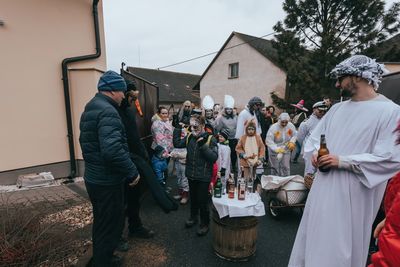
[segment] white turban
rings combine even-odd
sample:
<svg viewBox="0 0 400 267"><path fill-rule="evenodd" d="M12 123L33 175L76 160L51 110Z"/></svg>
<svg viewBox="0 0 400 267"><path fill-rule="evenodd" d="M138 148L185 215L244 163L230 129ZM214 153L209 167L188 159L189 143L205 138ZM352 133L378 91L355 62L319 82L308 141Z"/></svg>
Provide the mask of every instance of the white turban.
<svg viewBox="0 0 400 267"><path fill-rule="evenodd" d="M366 79L369 83L369 84L373 85L374 89L377 90L381 81L382 75L388 73L387 69L383 65L376 62L376 60L363 55L355 55L338 64L330 73L331 77L336 79L340 77L348 75L353 76L357 76Z"/></svg>
<svg viewBox="0 0 400 267"><path fill-rule="evenodd" d="M279 121L290 121L290 117L288 113L281 113L279 117Z"/></svg>

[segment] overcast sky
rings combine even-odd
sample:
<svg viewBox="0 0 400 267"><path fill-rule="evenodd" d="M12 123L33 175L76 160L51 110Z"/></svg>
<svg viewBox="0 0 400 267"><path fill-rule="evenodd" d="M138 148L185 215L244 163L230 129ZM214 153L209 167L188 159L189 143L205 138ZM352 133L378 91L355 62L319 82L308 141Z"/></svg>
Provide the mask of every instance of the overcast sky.
<svg viewBox="0 0 400 267"><path fill-rule="evenodd" d="M272 28L278 21L283 19L285 15L282 9L283 0L135 0L103 0L103 7L106 41L107 64L109 69L118 71L123 61L129 66L149 68L160 68L172 64L219 50L233 30L255 36L262 36L272 32ZM165 70L198 74L202 74L215 55L164 69ZM388 0L387 3L391 3L395 0Z"/></svg>

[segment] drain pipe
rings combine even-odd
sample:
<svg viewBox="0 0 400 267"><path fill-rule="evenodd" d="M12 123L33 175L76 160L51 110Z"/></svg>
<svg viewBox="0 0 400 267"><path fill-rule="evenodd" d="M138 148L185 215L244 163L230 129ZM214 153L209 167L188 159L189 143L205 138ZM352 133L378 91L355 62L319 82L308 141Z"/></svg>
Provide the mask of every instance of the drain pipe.
<svg viewBox="0 0 400 267"><path fill-rule="evenodd" d="M69 146L70 162L70 174L68 178L72 179L77 176L77 166L76 162L74 145L73 130L72 117L70 97L69 89L68 72L68 64L70 63L92 59L100 57L101 53L100 35L99 30L98 8L98 4L99 0L94 0L92 5L93 13L94 26L96 47L96 53L88 55L66 58L62 62L62 78L63 82L64 96L66 112L67 128L68 134L67 134Z"/></svg>

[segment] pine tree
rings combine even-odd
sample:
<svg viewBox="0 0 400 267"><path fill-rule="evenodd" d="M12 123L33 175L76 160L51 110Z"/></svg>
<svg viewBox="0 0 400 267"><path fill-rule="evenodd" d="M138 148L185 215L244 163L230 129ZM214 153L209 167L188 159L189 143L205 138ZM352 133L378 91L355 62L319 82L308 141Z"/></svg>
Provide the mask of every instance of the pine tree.
<svg viewBox="0 0 400 267"><path fill-rule="evenodd" d="M308 108L316 101L320 100L324 94L333 97L338 97L338 90L333 89L334 82L327 77L331 69L342 60L351 55L361 53L366 50L385 40L400 30L400 2L394 3L389 9L385 11L385 2L381 0L285 0L283 6L286 16L283 22L279 22L273 27L277 34L274 46L278 51L280 62L286 70L288 77L288 82L286 99L290 102L294 102L300 99L304 99Z"/></svg>

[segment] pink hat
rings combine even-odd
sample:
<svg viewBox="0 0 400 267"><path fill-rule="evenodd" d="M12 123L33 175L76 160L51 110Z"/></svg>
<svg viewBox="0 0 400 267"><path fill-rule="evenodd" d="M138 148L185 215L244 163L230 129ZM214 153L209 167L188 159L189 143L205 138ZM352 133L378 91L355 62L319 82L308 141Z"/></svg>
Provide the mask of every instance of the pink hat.
<svg viewBox="0 0 400 267"><path fill-rule="evenodd" d="M308 112L308 109L304 107L304 100L300 100L297 104L291 104L291 106L293 106L303 111Z"/></svg>

